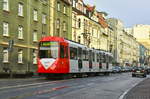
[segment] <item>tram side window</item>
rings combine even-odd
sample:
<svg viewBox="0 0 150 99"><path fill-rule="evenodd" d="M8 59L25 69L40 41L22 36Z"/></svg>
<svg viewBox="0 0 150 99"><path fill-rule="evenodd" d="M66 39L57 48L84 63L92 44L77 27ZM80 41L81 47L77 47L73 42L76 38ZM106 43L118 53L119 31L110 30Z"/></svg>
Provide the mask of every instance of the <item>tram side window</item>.
<svg viewBox="0 0 150 99"><path fill-rule="evenodd" d="M106 57L106 62L109 62L109 56L108 55L104 56Z"/></svg>
<svg viewBox="0 0 150 99"><path fill-rule="evenodd" d="M61 45L60 48L60 58L68 58L68 47Z"/></svg>
<svg viewBox="0 0 150 99"><path fill-rule="evenodd" d="M113 58L110 56L109 57L109 62L112 63Z"/></svg>
<svg viewBox="0 0 150 99"><path fill-rule="evenodd" d="M92 53L93 61L95 61L95 53L94 52Z"/></svg>
<svg viewBox="0 0 150 99"><path fill-rule="evenodd" d="M77 58L77 49L75 48L70 47L70 59L72 59L76 60Z"/></svg>
<svg viewBox="0 0 150 99"><path fill-rule="evenodd" d="M99 62L100 58L98 52L97 55L97 62Z"/></svg>
<svg viewBox="0 0 150 99"><path fill-rule="evenodd" d="M82 48L78 48L78 59L82 59Z"/></svg>
<svg viewBox="0 0 150 99"><path fill-rule="evenodd" d="M66 46L64 46L65 54L64 52L64 57L67 58L68 58L68 47Z"/></svg>
<svg viewBox="0 0 150 99"><path fill-rule="evenodd" d="M92 61L92 56L93 58L92 54L92 51L90 49L89 54L89 60Z"/></svg>
<svg viewBox="0 0 150 99"><path fill-rule="evenodd" d="M89 59L89 53L90 52L86 51L86 61L90 60Z"/></svg>
<svg viewBox="0 0 150 99"><path fill-rule="evenodd" d="M106 60L106 56L107 55L103 54L103 61L105 64Z"/></svg>
<svg viewBox="0 0 150 99"><path fill-rule="evenodd" d="M99 59L101 63L102 61L101 52L100 54L99 52Z"/></svg>
<svg viewBox="0 0 150 99"><path fill-rule="evenodd" d="M82 58L85 62L86 58L86 50L83 50Z"/></svg>
<svg viewBox="0 0 150 99"><path fill-rule="evenodd" d="M108 62L111 63L111 58L112 57L108 56Z"/></svg>

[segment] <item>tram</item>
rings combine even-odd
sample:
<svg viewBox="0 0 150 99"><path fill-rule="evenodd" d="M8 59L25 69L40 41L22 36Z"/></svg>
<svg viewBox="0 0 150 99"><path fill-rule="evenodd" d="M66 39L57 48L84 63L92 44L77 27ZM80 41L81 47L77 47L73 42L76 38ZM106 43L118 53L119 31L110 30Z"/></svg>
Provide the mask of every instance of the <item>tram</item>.
<svg viewBox="0 0 150 99"><path fill-rule="evenodd" d="M106 73L110 73L112 69L112 62L113 56L111 53L104 51L101 50L88 48L87 46L59 37L55 37L47 36L48 37L44 37L40 40L38 50L38 59L37 57L38 64L38 68L37 72L42 75L45 75L46 77L66 75L80 75L87 74L85 75L93 74Z"/></svg>

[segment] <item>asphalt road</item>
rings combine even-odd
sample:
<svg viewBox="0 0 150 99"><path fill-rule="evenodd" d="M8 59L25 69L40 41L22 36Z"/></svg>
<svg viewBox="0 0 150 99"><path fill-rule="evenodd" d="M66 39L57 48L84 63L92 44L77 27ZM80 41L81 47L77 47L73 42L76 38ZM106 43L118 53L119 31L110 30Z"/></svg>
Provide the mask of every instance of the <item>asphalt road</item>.
<svg viewBox="0 0 150 99"><path fill-rule="evenodd" d="M83 78L70 79L51 81L52 80L47 80L43 78L39 78L21 79L0 79L0 99L121 99L120 97L128 90L135 86L137 84L145 79L146 78L132 78L130 73L123 73L121 74L115 74L108 76L102 76Z"/></svg>

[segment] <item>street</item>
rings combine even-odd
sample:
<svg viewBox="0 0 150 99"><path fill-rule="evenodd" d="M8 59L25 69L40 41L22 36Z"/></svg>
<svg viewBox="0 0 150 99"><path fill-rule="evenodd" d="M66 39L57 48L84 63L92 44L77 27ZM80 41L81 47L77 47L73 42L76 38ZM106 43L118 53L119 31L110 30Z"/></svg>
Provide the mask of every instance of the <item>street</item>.
<svg viewBox="0 0 150 99"><path fill-rule="evenodd" d="M44 78L35 78L17 79L1 79L0 82L0 99L119 99L123 93L130 89L140 82L144 80L146 78L132 78L130 73L123 73L119 74L113 74L109 76L102 76L83 78L79 78L60 80L47 80Z"/></svg>

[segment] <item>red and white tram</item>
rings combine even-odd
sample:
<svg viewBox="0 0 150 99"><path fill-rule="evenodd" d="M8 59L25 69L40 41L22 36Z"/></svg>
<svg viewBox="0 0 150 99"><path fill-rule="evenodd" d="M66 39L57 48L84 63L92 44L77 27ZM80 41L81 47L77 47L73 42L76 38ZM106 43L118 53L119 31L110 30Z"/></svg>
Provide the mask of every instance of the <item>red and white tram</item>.
<svg viewBox="0 0 150 99"><path fill-rule="evenodd" d="M48 36L41 39L39 43L38 56L38 73L41 74L48 76L57 74L55 75L71 74L88 74L86 75L93 73L107 73L111 72L112 63L111 62L113 58L112 54L108 52L103 51L94 49L91 49L84 45L79 44L75 42L67 40L63 38L59 37L52 37Z"/></svg>

